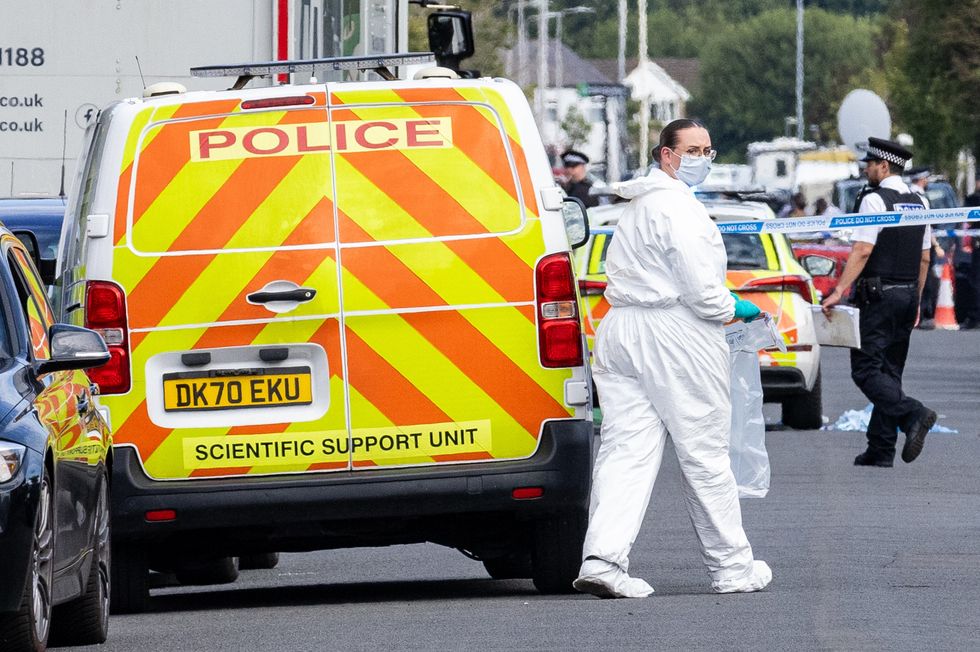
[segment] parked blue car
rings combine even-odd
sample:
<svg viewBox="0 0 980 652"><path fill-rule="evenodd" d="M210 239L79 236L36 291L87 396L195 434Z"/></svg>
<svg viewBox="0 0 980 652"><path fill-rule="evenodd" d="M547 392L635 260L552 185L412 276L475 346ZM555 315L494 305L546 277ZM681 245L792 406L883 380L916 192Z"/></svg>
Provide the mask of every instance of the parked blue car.
<svg viewBox="0 0 980 652"><path fill-rule="evenodd" d="M48 642L76 645L104 642L107 633L109 606L109 494L108 473L112 434L93 402L94 389L83 370L109 361L108 349L98 333L76 326L54 323L53 313L27 247L7 229L0 226L0 464L0 651L44 650Z"/></svg>
<svg viewBox="0 0 980 652"><path fill-rule="evenodd" d="M66 199L59 197L51 198L0 198L0 222L21 239L35 263L46 286L53 282L59 242L66 206Z"/></svg>

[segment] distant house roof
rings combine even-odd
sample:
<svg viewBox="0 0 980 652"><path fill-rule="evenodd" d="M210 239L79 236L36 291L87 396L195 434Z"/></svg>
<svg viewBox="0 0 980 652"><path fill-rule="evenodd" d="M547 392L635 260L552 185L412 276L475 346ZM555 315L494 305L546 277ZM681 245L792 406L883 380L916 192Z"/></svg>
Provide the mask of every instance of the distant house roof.
<svg viewBox="0 0 980 652"><path fill-rule="evenodd" d="M581 83L602 84L617 84L615 72L611 77L607 75L591 62L581 57L566 45L561 44L560 52L563 60L563 86L574 86ZM538 85L537 77L538 67L537 42L530 41L527 48L526 77L529 85ZM515 80L519 77L518 72L517 49L513 48L504 52L504 59L508 78ZM547 62L550 86L555 83L556 65L556 56L555 40L551 39L549 43Z"/></svg>
<svg viewBox="0 0 980 652"><path fill-rule="evenodd" d="M652 61L661 67L672 78L693 94L697 93L700 81L700 60L693 58L665 58L653 58ZM618 74L618 59L593 59L588 61L603 74L616 82ZM638 62L638 58L630 58L625 61L627 74L636 68Z"/></svg>

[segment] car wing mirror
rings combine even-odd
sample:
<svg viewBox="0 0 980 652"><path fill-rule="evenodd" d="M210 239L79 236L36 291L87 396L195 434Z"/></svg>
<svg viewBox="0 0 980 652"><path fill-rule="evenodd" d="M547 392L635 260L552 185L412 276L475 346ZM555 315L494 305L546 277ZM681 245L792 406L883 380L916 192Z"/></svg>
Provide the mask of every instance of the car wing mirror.
<svg viewBox="0 0 980 652"><path fill-rule="evenodd" d="M590 231L586 208L583 202L579 199L575 197L564 197L562 205L562 215L566 233L570 245L572 249L578 248L587 243L590 237Z"/></svg>
<svg viewBox="0 0 980 652"><path fill-rule="evenodd" d="M446 67L458 71L460 61L473 55L475 51L471 15L470 11L452 10L441 10L428 15L427 21L429 46L434 55L439 66Z"/></svg>
<svg viewBox="0 0 980 652"><path fill-rule="evenodd" d="M102 337L95 331L77 326L59 323L51 326L49 330L49 338L51 357L47 360L39 360L36 364L37 373L41 375L57 371L73 369L84 369L103 365L110 360L110 354Z"/></svg>
<svg viewBox="0 0 980 652"><path fill-rule="evenodd" d="M828 277L832 275L836 266L836 262L831 258L816 254L804 255L800 260L800 263L808 273L815 277Z"/></svg>

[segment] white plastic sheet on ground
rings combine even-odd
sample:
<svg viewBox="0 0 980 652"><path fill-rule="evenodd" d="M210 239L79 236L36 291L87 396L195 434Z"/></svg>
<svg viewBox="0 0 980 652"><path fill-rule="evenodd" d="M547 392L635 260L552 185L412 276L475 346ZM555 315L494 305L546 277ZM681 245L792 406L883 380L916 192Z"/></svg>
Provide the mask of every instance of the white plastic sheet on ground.
<svg viewBox="0 0 980 652"><path fill-rule="evenodd" d="M873 406L870 402L863 410L848 410L843 413L835 423L822 426L820 430L854 432L866 432L870 419L873 408ZM942 426L937 420L936 424L928 431L932 433L958 434L957 430Z"/></svg>
<svg viewBox="0 0 980 652"><path fill-rule="evenodd" d="M768 314L748 324L738 322L726 327L726 338L730 348L731 374L732 421L730 445L730 455L732 468L738 487L740 497L764 497L768 492L770 481L770 466L765 444L765 420L763 414L763 392L761 383L758 350L778 346L785 351L785 346L775 327L775 321Z"/></svg>

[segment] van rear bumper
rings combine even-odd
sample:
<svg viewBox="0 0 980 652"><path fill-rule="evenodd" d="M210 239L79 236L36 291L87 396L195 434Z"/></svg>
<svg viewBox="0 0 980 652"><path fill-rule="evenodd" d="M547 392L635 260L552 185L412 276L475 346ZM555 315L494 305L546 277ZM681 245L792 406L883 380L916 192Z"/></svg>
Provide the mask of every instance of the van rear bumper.
<svg viewBox="0 0 980 652"><path fill-rule="evenodd" d="M586 420L550 421L544 427L537 452L525 460L392 469L376 469L286 476L168 481L154 481L145 474L132 447L117 447L114 452L112 495L113 537L116 541L163 543L237 541L243 549L260 548L272 541L281 542L279 550L342 547L344 538L367 532L383 541L386 530L398 531L397 523L414 522L417 526L407 538L417 538L433 517L478 515L488 513L529 520L544 515L587 507L590 490L594 425ZM540 498L517 500L512 495L514 488L538 487L544 490ZM177 518L167 521L146 521L146 512L154 510L174 510Z"/></svg>

